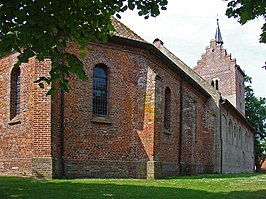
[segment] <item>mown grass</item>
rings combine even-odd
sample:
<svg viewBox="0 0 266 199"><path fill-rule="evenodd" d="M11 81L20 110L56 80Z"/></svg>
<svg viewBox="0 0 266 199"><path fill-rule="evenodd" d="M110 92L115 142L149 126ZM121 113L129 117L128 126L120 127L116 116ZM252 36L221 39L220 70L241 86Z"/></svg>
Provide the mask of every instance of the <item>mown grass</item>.
<svg viewBox="0 0 266 199"><path fill-rule="evenodd" d="M45 180L35 180L27 178L9 177L0 177L0 199L9 199L13 198L24 199L92 199L108 199L115 198L132 199L136 198L151 199L166 199L171 198L180 199L184 198L185 199L213 199L211 198L220 199L230 198L243 199L266 199L266 174L238 174L218 175L214 175L204 175L185 177L177 177L150 181L142 179L67 179Z"/></svg>

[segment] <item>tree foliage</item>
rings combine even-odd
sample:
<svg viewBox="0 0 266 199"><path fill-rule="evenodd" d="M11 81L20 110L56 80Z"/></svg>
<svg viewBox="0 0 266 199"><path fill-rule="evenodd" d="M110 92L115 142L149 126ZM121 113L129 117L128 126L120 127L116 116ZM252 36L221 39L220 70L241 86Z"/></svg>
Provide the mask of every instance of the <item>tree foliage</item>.
<svg viewBox="0 0 266 199"><path fill-rule="evenodd" d="M255 139L254 147L255 157L255 161L256 171L260 172L261 171L261 167L263 163L266 159L266 153L265 155L266 147L266 143L265 139L263 140L261 140L257 138L258 139Z"/></svg>
<svg viewBox="0 0 266 199"><path fill-rule="evenodd" d="M266 21L266 1L264 0L226 0L224 1L229 1L227 5L227 9L226 14L229 18L230 17L238 18L238 22L243 25L244 24L250 20L252 20L259 17L263 17L265 21ZM260 42L265 43L266 43L266 23L265 22L261 29L262 29L262 33L260 38Z"/></svg>
<svg viewBox="0 0 266 199"><path fill-rule="evenodd" d="M246 117L249 122L253 127L255 131L254 147L255 155L255 164L258 171L260 171L261 165L264 161L266 158L266 105L266 98L259 98L255 97L254 92L250 84L252 83L252 79L246 75L245 80L249 85L245 87Z"/></svg>
<svg viewBox="0 0 266 199"><path fill-rule="evenodd" d="M67 77L70 73L75 73L81 80L86 80L87 77L83 69L83 64L79 58L72 54L65 52L68 43L72 42L77 45L81 51L85 50L86 46L89 41L107 41L108 37L113 33L114 29L111 22L111 16L115 15L120 18L119 13L129 10L137 9L139 15L145 18L154 17L160 14L160 10L166 10L167 0L73 0L69 1L49 0L2 0L0 3L0 56L7 54L14 50L20 52L18 59L17 66L35 56L40 62L46 58L50 58L52 62L52 68L50 72L50 77L40 77L38 81L43 88L43 82L49 83L53 81L59 81L61 88L66 91L69 91L69 87ZM85 56L81 53L81 58ZM49 91L49 94L55 89Z"/></svg>

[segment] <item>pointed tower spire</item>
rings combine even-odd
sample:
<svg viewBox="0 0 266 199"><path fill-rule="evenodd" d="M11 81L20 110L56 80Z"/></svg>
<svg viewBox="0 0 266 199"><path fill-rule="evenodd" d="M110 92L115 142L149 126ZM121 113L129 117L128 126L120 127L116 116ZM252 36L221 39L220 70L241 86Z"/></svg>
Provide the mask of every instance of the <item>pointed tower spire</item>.
<svg viewBox="0 0 266 199"><path fill-rule="evenodd" d="M217 44L221 44L222 46L223 42L220 29L219 26L219 21L218 23L219 19L217 19L217 26L216 30L215 39Z"/></svg>

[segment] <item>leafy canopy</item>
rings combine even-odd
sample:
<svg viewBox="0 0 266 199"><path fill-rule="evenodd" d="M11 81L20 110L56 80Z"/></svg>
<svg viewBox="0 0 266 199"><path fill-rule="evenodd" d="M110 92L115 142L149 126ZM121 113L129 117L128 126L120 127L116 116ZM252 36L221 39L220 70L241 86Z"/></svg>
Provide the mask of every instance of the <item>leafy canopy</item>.
<svg viewBox="0 0 266 199"><path fill-rule="evenodd" d="M258 137L262 139L266 138L266 98L257 98L255 95L253 90L251 86L252 80L252 78L247 76L245 78L245 82L249 83L249 85L245 86L245 98L246 116L247 120L251 123Z"/></svg>
<svg viewBox="0 0 266 199"><path fill-rule="evenodd" d="M226 14L229 18L230 17L238 18L239 23L243 25L244 24L250 20L252 20L259 17L263 17L265 21L266 21L266 1L264 0L225 0L223 1L228 1ZM266 43L266 23L265 22L261 29L262 29L262 33L260 38L260 42L265 43Z"/></svg>
<svg viewBox="0 0 266 199"><path fill-rule="evenodd" d="M40 77L37 81L42 88L44 82L50 83L53 81L58 81L62 89L68 92L69 88L67 77L70 73L76 74L80 79L85 80L87 79L81 60L76 56L64 51L70 41L79 46L81 52L86 49L87 42L92 41L107 41L108 37L113 33L114 29L111 22L111 16L115 15L120 18L119 13L129 10L138 10L138 14L146 19L151 16L154 17L160 14L160 10L165 10L168 0L72 0L68 1L52 0L2 0L0 3L0 56L5 55L14 50L20 52L18 59L17 66L34 56L41 62L46 58L51 59L52 67L49 77ZM48 93L49 95L55 90L52 88ZM85 54L81 53L81 58L84 58Z"/></svg>
<svg viewBox="0 0 266 199"><path fill-rule="evenodd" d="M256 167L259 171L261 166L261 165L264 161L266 157L266 104L266 98L257 98L254 94L254 92L251 86L252 80L250 77L246 76L245 81L250 84L249 85L245 87L245 99L246 105L245 103L246 111L246 117L249 122L253 127L255 131L254 149L255 153L255 161Z"/></svg>

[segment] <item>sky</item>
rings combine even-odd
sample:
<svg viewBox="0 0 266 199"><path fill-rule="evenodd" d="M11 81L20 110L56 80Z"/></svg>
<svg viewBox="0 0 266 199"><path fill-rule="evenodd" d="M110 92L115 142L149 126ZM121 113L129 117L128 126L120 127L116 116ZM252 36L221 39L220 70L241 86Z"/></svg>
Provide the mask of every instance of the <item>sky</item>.
<svg viewBox="0 0 266 199"><path fill-rule="evenodd" d="M132 30L148 42L152 43L155 38L159 38L164 42L164 46L167 48L190 67L192 68L196 66L197 62L205 51L206 47L210 45L210 40L214 38L217 24L216 20L218 15L220 28L224 44L222 48L226 49L228 54L231 53L232 58L236 58L237 63L245 73L252 78L252 86L256 97L266 97L266 70L261 67L265 65L266 59L266 44L259 43L262 25L264 21L260 18L250 21L243 26L238 23L236 18L228 18L225 14L227 3L222 0L202 0L198 1L194 0L168 0L167 10L161 12L161 14L155 18L152 17L146 20L142 17L138 16L137 12L133 11L127 11L121 15L122 17L121 21Z"/></svg>

